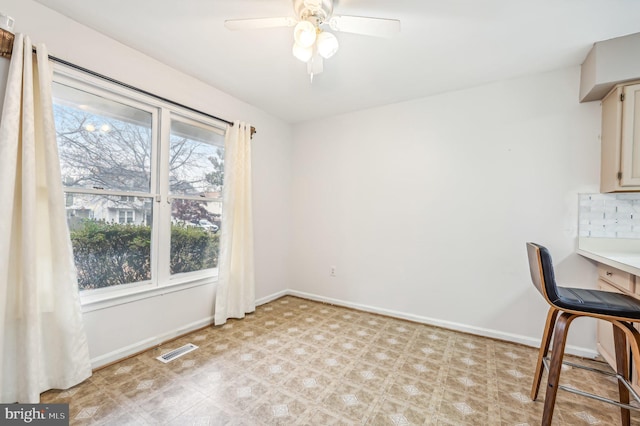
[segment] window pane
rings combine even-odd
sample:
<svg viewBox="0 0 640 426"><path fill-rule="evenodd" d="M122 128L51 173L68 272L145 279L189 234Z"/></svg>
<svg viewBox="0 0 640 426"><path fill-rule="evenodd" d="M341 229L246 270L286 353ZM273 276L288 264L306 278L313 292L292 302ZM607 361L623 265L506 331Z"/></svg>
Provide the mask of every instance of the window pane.
<svg viewBox="0 0 640 426"><path fill-rule="evenodd" d="M150 257L153 199L149 197L127 197L125 201L118 196L108 196L72 193L66 193L66 208L80 290L99 288L151 280L151 264Z"/></svg>
<svg viewBox="0 0 640 426"><path fill-rule="evenodd" d="M92 94L57 83L53 83L55 125L62 172L63 182L66 187L93 188L142 192L150 192L152 134L151 133L152 115L148 112Z"/></svg>
<svg viewBox="0 0 640 426"><path fill-rule="evenodd" d="M174 199L171 204L172 210L170 262L170 270L172 274L188 272L218 267L219 238L219 233L221 214L221 203L195 200Z"/></svg>
<svg viewBox="0 0 640 426"><path fill-rule="evenodd" d="M125 224L130 224L134 223L135 212L132 210L120 210L119 213L118 223Z"/></svg>
<svg viewBox="0 0 640 426"><path fill-rule="evenodd" d="M223 180L224 156L224 137L214 128L202 125L190 124L172 119L171 125L169 171L170 192L174 194L195 195L202 194L210 198L220 196Z"/></svg>

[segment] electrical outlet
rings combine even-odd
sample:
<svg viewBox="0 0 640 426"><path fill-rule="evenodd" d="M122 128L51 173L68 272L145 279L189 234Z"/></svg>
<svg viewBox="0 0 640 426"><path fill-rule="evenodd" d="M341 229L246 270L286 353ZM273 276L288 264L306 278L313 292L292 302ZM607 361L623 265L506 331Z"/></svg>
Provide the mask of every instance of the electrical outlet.
<svg viewBox="0 0 640 426"><path fill-rule="evenodd" d="M336 275L336 266L332 265L331 267L330 265L330 276L335 277Z"/></svg>

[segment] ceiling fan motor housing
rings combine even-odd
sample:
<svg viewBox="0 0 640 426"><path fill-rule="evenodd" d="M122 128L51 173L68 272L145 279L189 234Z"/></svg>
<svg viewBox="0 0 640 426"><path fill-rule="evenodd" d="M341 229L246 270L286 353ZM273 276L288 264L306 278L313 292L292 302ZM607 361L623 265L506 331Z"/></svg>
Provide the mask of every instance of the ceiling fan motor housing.
<svg viewBox="0 0 640 426"><path fill-rule="evenodd" d="M314 20L319 24L323 23L331 17L333 10L333 0L293 0L293 4L295 13L300 20Z"/></svg>

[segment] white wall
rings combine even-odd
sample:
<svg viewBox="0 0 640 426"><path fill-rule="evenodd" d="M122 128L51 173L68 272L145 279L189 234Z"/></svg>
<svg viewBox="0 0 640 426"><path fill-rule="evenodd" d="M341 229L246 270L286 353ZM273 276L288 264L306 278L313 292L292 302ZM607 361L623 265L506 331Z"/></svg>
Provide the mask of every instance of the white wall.
<svg viewBox="0 0 640 426"><path fill-rule="evenodd" d="M598 192L600 108L598 103L578 104L579 67L557 71L299 124L294 127L293 176L292 284L296 291L358 306L486 335L538 345L544 323L547 306L530 281L524 242L537 241L551 249L560 281L567 285L596 287L594 265L576 255L578 192ZM576 352L591 353L595 348L595 325L576 323L569 343ZM329 277L330 265L336 265L337 277Z"/></svg>
<svg viewBox="0 0 640 426"><path fill-rule="evenodd" d="M15 30L30 36L34 43L45 43L50 54L161 96L230 120L239 119L250 123L256 127L258 132L254 138L253 149L255 249L257 298L263 298L288 288L288 256L291 195L290 187L291 127L266 113L201 82L81 25L31 0L4 0L0 6L2 12L14 17L16 21ZM95 367L183 332L188 328L205 324L212 317L215 285L211 284L111 308L84 313L91 354ZM6 81L6 66L2 66L0 72Z"/></svg>
<svg viewBox="0 0 640 426"><path fill-rule="evenodd" d="M35 42L45 42L53 55L159 95L225 118L249 121L259 129L254 141L254 168L257 298L264 298L290 288L296 292L492 336L537 345L547 307L529 282L524 243L532 239L548 246L554 255L560 280L569 285L595 285L594 265L574 254L577 229L577 193L598 191L600 106L596 103L578 104L579 71L578 67L314 121L292 127L257 109L78 24L30 0L4 0L1 11L16 17L16 31L29 34ZM216 286L209 285L84 314L92 355L97 366L209 320ZM593 323L576 323L569 343L586 352L595 350ZM329 266L337 266L337 277L329 277Z"/></svg>

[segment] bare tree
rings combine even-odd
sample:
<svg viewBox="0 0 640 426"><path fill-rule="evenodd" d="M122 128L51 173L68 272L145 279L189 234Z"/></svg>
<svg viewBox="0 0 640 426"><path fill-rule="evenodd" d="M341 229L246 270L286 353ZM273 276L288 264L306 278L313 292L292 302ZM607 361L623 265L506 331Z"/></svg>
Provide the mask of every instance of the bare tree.
<svg viewBox="0 0 640 426"><path fill-rule="evenodd" d="M63 180L66 186L118 190L131 190L145 192L149 191L151 155L151 131L148 127L109 118L96 116L84 111L62 106L56 104L55 111L59 153L61 159Z"/></svg>
<svg viewBox="0 0 640 426"><path fill-rule="evenodd" d="M152 138L150 120L146 123L95 115L89 112L57 104L55 108L56 126L64 186L129 191L150 192L152 155L159 155L152 150ZM202 150L202 144L186 138L172 135L169 150L169 168L171 192L181 194L192 194L208 190L220 190L222 183L222 150L218 147L214 156L210 156L210 150Z"/></svg>

